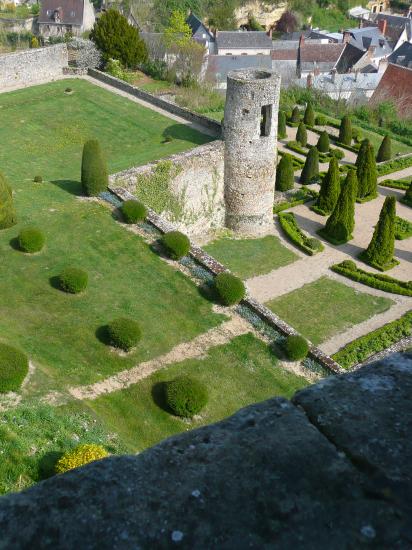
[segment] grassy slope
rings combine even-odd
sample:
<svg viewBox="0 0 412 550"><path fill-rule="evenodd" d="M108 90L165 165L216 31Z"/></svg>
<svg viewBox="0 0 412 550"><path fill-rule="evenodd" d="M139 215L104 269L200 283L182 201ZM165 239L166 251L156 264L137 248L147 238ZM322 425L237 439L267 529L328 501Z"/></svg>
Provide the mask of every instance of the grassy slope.
<svg viewBox="0 0 412 550"><path fill-rule="evenodd" d="M234 339L228 344L211 348L205 358L184 361L163 369L146 379L128 388L94 400L85 402L106 424L107 429L119 433L121 439L131 451L141 450L173 434L223 419L240 408L255 402L279 395L289 397L308 384L306 380L276 365L277 359L268 346L255 338L251 333ZM205 383L209 392L209 402L199 417L191 421L180 419L171 415L162 408L162 383L182 374L186 374L197 378Z"/></svg>
<svg viewBox="0 0 412 550"><path fill-rule="evenodd" d="M318 344L339 333L375 315L388 309L394 302L386 298L373 296L369 294L357 292L352 288L326 277L322 277L316 281L273 300L266 304L269 308L315 344Z"/></svg>
<svg viewBox="0 0 412 550"><path fill-rule="evenodd" d="M256 275L267 273L282 266L289 264L298 259L298 256L282 245L277 237L273 236L267 236L263 238L253 239L221 239L214 242L205 247L208 252L239 276L246 279Z"/></svg>
<svg viewBox="0 0 412 550"><path fill-rule="evenodd" d="M83 80L71 79L0 94L1 123L0 128L0 170L5 172L13 187L13 180L31 178L38 173L48 180L59 179L79 179L82 145L86 139L98 137L108 158L109 171L113 173L132 166L146 163L209 141L211 138L141 106ZM173 142L163 143L165 134L174 136ZM73 95L64 94L65 87L71 87L74 91Z"/></svg>

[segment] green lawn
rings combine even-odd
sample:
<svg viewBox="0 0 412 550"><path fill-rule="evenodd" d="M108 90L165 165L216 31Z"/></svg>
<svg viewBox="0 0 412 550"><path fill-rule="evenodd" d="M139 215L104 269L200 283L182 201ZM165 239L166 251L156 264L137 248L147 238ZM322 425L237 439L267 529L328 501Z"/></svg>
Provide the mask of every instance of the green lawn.
<svg viewBox="0 0 412 550"><path fill-rule="evenodd" d="M223 419L244 406L275 396L291 397L295 392L308 384L306 380L278 366L276 357L268 346L249 333L235 338L228 344L211 348L205 358L184 361L163 369L146 379L124 390L112 393L92 401L83 402L105 423L107 430L116 432L130 451L142 450L173 434ZM193 376L206 384L209 394L209 400L205 409L193 421L183 420L171 415L162 408L161 397L162 384L181 374Z"/></svg>
<svg viewBox="0 0 412 550"><path fill-rule="evenodd" d="M282 245L279 239L274 236L267 236L263 238L253 239L230 239L226 238L215 241L203 248L241 278L246 279L256 275L264 274L278 268L289 264L297 260L298 256Z"/></svg>
<svg viewBox="0 0 412 550"><path fill-rule="evenodd" d="M16 180L31 179L38 174L49 180L79 179L83 143L90 138L98 138L107 156L110 174L129 167L146 163L209 141L211 138L124 98L83 80L68 79L43 85L31 87L17 91L0 94L0 114L1 118L0 133L0 168L10 179L12 186ZM63 92L68 86L75 91L71 96ZM172 142L164 143L165 134L173 137Z"/></svg>
<svg viewBox="0 0 412 550"><path fill-rule="evenodd" d="M357 291L350 287L326 277L321 278L287 294L273 300L266 304L270 309L316 345L349 328L377 314L387 310L394 302L386 298L380 297Z"/></svg>

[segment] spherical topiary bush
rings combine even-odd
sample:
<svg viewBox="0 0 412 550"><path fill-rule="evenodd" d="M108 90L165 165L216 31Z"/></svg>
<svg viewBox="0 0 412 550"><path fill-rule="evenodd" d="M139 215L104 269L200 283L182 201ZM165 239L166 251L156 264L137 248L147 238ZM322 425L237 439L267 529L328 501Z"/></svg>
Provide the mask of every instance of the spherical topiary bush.
<svg viewBox="0 0 412 550"><path fill-rule="evenodd" d="M109 344L124 351L128 351L137 345L141 338L141 330L139 324L135 321L129 318L117 318L110 323L107 327L107 336Z"/></svg>
<svg viewBox="0 0 412 550"><path fill-rule="evenodd" d="M28 359L24 353L6 344L0 343L0 393L4 392L17 391L21 385L28 372Z"/></svg>
<svg viewBox="0 0 412 550"><path fill-rule="evenodd" d="M186 376L181 376L166 384L165 395L166 403L175 415L190 418L201 411L204 407L206 405L208 396L205 386L197 380Z"/></svg>
<svg viewBox="0 0 412 550"><path fill-rule="evenodd" d="M88 274L86 271L76 268L72 268L70 267L63 270L58 277L59 288L65 292L75 294L82 292L86 289L88 282Z"/></svg>
<svg viewBox="0 0 412 550"><path fill-rule="evenodd" d="M239 278L232 274L227 272L222 272L216 276L215 281L215 286L219 296L223 304L228 306L236 304L240 302L244 298L246 291L243 281Z"/></svg>
<svg viewBox="0 0 412 550"><path fill-rule="evenodd" d="M108 453L103 446L95 444L83 444L63 454L61 458L57 462L55 468L56 473L60 474L79 467L94 461L99 460L108 456Z"/></svg>
<svg viewBox="0 0 412 550"><path fill-rule="evenodd" d="M187 255L190 249L190 241L188 237L184 234L178 231L172 231L163 235L161 241L167 252L170 257L175 260L179 260L183 257Z"/></svg>
<svg viewBox="0 0 412 550"><path fill-rule="evenodd" d="M295 335L288 336L285 344L285 348L288 358L295 361L300 360L306 357L308 353L309 349L308 342L301 336Z"/></svg>
<svg viewBox="0 0 412 550"><path fill-rule="evenodd" d="M44 245L45 241L44 235L41 231L36 228L32 227L28 227L21 230L18 237L18 244L21 251L28 253L35 253L41 251Z"/></svg>
<svg viewBox="0 0 412 550"><path fill-rule="evenodd" d="M36 183L42 183L43 181L43 180L42 176L38 175L36 175L33 180Z"/></svg>
<svg viewBox="0 0 412 550"><path fill-rule="evenodd" d="M146 219L148 211L144 204L136 200L128 200L122 203L121 209L124 219L128 224L132 224L144 221Z"/></svg>

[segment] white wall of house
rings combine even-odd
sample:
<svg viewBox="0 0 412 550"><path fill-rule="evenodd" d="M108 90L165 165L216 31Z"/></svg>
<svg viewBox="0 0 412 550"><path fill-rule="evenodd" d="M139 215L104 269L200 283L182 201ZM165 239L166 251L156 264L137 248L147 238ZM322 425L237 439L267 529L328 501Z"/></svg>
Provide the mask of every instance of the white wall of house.
<svg viewBox="0 0 412 550"><path fill-rule="evenodd" d="M84 6L83 19L82 32L91 30L94 24L95 20L95 15L94 8L90 1L88 0L84 0Z"/></svg>
<svg viewBox="0 0 412 550"><path fill-rule="evenodd" d="M223 48L219 48L217 53L220 55L232 55L236 56L243 55L271 55L271 48L263 49L249 48L233 48L227 49Z"/></svg>

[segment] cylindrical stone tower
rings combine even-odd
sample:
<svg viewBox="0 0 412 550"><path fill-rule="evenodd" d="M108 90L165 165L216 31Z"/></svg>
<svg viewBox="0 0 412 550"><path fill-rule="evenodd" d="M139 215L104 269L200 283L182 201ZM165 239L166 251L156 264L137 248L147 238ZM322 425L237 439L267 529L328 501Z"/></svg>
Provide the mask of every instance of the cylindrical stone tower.
<svg viewBox="0 0 412 550"><path fill-rule="evenodd" d="M276 171L277 141L277 126L280 84L280 76L271 70L261 69L248 69L229 72L227 80L227 92L224 119L225 159L224 188L226 211L226 226L234 231L252 236L265 233L273 223L273 205Z"/></svg>

